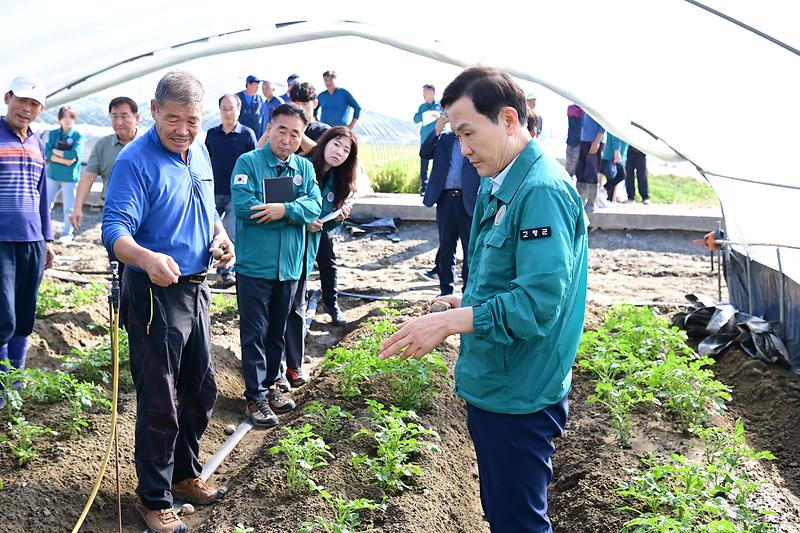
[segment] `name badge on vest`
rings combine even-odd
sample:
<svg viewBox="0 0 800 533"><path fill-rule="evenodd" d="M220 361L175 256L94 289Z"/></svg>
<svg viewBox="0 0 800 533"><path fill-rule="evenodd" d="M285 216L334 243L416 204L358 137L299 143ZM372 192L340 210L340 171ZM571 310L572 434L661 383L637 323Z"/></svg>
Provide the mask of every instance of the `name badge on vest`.
<svg viewBox="0 0 800 533"><path fill-rule="evenodd" d="M293 181L294 185L299 186L301 186L303 182L303 176L301 175L296 175L295 177L294 175Z"/></svg>
<svg viewBox="0 0 800 533"><path fill-rule="evenodd" d="M538 228L524 229L520 231L520 240L526 240L545 238L550 237L552 233L551 231L551 227L547 226Z"/></svg>

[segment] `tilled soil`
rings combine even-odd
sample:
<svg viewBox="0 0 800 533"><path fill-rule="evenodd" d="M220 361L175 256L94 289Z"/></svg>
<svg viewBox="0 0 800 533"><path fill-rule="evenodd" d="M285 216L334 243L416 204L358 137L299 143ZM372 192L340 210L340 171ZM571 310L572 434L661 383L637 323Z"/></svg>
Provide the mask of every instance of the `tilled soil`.
<svg viewBox="0 0 800 533"><path fill-rule="evenodd" d="M630 450L616 448L606 414L597 406L584 403L593 386L577 371L570 400L570 417L564 436L557 442L550 496L550 513L556 532L618 531L627 517L615 511L623 504L613 489L640 466L640 459L652 453L665 457L674 452L691 454L697 443L673 429L671 422L649 411L634 413L634 438ZM666 315L675 311L690 291L716 297L717 279L703 250L688 243L699 235L676 232L591 232L589 296L586 328L598 327L609 305L616 302L649 303ZM440 433L442 453L423 452L418 458L425 471L409 491L388 500L385 513L367 513L377 531L439 533L488 531L481 514L474 454L466 427L464 404L447 389L432 410L422 413L422 422ZM753 361L734 349L721 357L717 369L720 379L733 387L734 401L719 423L730 425L741 416L755 447L774 451L778 460L756 468L758 478L767 484L761 498L777 512L774 520L785 531L800 531L800 476L797 417L800 383L791 373ZM70 531L91 489L105 451L110 415L91 414L89 428L77 436L42 440L36 445L41 455L22 468L16 468L5 446L0 461L2 531ZM320 497L288 497L280 468L267 450L283 435L279 429L250 431L210 480L231 488L223 501L184 517L194 532L229 532L240 523L258 532L291 531L326 510ZM340 291L421 302L437 294L437 285L417 278L417 273L431 268L436 250L436 226L426 223L400 223L397 242L381 236L343 234L337 245ZM301 408L314 400L339 404L362 417L366 412L362 401L342 402L335 394L333 377L318 370L326 349L352 337L363 322L376 314L380 301L343 297L340 302L351 324L343 328L333 327L327 314L318 314L306 343L315 380L292 394L300 409L282 418L283 425L303 424ZM212 350L220 396L201 448L201 460L207 460L227 438L223 427L241 422L244 408L237 317L212 317ZM56 356L99 341L99 333L87 329L88 324L108 322L105 297L81 309L55 313L37 321L29 358L29 367L60 368ZM379 499L383 496L349 462L350 454L365 446L349 438L359 425L352 421L331 444L335 458L320 474L320 483L339 495ZM120 396L119 441L124 532L141 532L144 526L132 510L136 478L133 460L134 393L126 388ZM98 243L97 215L89 215L75 246L56 248L68 260L57 263L60 270L99 280L107 269L107 257ZM105 532L117 530L113 462L82 531ZM34 423L59 428L67 407L30 405L24 415ZM451 370L457 353L457 340L448 340L441 348ZM405 310L406 317L424 310L420 303Z"/></svg>

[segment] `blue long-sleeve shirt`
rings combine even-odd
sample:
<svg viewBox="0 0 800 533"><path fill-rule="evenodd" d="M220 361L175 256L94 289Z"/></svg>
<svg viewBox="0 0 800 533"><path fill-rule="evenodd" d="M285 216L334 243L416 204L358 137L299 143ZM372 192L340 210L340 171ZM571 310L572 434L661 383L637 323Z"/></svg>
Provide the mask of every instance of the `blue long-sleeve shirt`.
<svg viewBox="0 0 800 533"><path fill-rule="evenodd" d="M153 126L148 132L133 141L122 150L113 168L103 212L102 237L104 246L113 254L114 243L121 237L130 236L143 248L171 256L179 266L182 276L207 270L210 261L209 247L213 239L215 221L218 217L215 209L213 173L207 150L203 144L198 142L191 145L186 162L181 159L182 155L166 150Z"/></svg>
<svg viewBox="0 0 800 533"><path fill-rule="evenodd" d="M349 110L352 106L352 119L358 119L361 111L361 107L351 94L345 89L336 87L332 96L327 90L318 95L318 107L322 107L320 121L332 126L343 125L349 125L350 119L349 114Z"/></svg>
<svg viewBox="0 0 800 533"><path fill-rule="evenodd" d="M590 142L594 141L599 133L604 133L605 131L603 127L591 117L588 113L584 113L582 120L580 138L581 142Z"/></svg>
<svg viewBox="0 0 800 533"><path fill-rule="evenodd" d="M435 101L430 104L427 101L419 106L418 110L413 119L415 124L423 121L423 113L430 111L436 111L442 114L443 109L439 102ZM430 133L430 132L434 131L436 122L434 121L422 126L420 132L421 142L425 141Z"/></svg>

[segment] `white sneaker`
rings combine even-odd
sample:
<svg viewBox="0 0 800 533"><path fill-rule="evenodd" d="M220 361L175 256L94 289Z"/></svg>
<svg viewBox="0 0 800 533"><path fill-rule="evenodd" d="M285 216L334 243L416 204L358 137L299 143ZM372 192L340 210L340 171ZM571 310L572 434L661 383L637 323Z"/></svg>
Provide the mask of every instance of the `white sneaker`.
<svg viewBox="0 0 800 533"><path fill-rule="evenodd" d="M651 202L650 199L646 199L641 202L645 205L650 205Z"/></svg>
<svg viewBox="0 0 800 533"><path fill-rule="evenodd" d="M67 246L71 244L73 241L73 236L71 235L62 235L57 241L59 244Z"/></svg>
<svg viewBox="0 0 800 533"><path fill-rule="evenodd" d="M607 198L604 194L598 194L598 196L596 199L595 203L595 207L600 208L607 208L612 206L612 205L607 199Z"/></svg>

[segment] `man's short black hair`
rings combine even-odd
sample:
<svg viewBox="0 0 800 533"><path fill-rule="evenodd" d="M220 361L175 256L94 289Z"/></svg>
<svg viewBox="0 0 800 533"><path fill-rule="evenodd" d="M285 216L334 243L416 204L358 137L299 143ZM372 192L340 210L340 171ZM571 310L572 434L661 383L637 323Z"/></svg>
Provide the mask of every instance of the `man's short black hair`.
<svg viewBox="0 0 800 533"><path fill-rule="evenodd" d="M276 116L283 115L291 117L294 116L298 117L302 120L305 125L308 125L309 119L304 110L296 106L289 104L283 103L285 104L278 105L273 111L271 117L273 123Z"/></svg>
<svg viewBox="0 0 800 533"><path fill-rule="evenodd" d="M292 86L289 92L289 96L293 102L311 102L317 98L317 93L313 85L308 82L303 82Z"/></svg>
<svg viewBox="0 0 800 533"><path fill-rule="evenodd" d="M127 105L130 109L133 114L138 114L138 106L136 102L132 99L124 96L119 96L121 97L116 97L111 100L108 109L110 114L114 108L124 106L122 105Z"/></svg>
<svg viewBox="0 0 800 533"><path fill-rule="evenodd" d="M519 124L527 124L527 106L525 94L519 86L507 73L493 67L479 66L466 69L453 80L445 89L441 99L441 105L446 108L460 98L465 96L470 98L476 110L488 118L494 123L498 123L498 115L503 107L512 107L517 111Z"/></svg>
<svg viewBox="0 0 800 533"><path fill-rule="evenodd" d="M430 84L426 84L422 86L424 90L430 90L434 92L435 92L435 88L434 85Z"/></svg>
<svg viewBox="0 0 800 533"><path fill-rule="evenodd" d="M337 76L335 71L333 70L327 70L322 74L323 78L327 77L334 78L334 80Z"/></svg>

